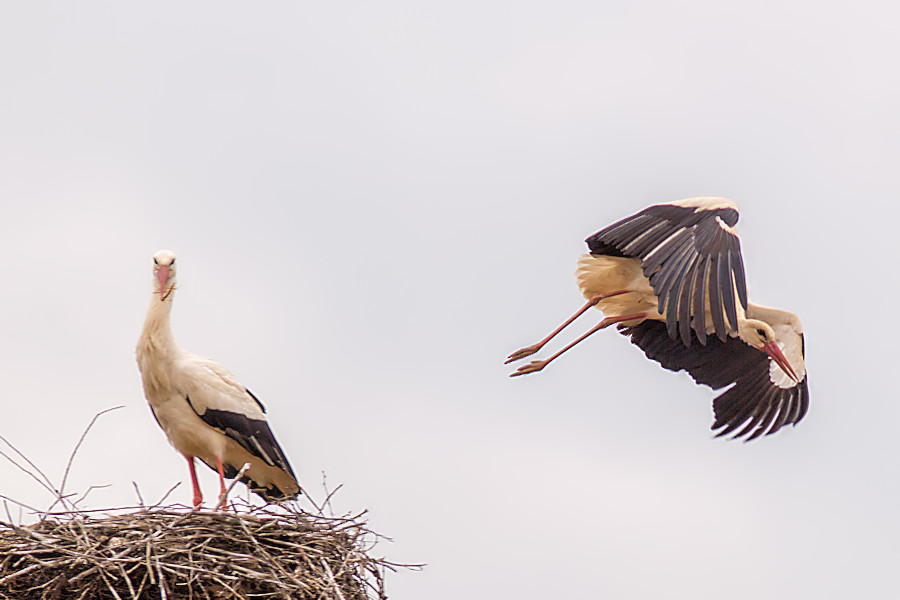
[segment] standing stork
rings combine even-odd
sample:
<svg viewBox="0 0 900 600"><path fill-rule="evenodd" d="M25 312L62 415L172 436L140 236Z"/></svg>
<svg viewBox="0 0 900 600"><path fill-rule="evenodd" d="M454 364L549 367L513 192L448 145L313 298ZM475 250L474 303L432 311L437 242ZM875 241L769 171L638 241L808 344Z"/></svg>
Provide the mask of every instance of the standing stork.
<svg viewBox="0 0 900 600"><path fill-rule="evenodd" d="M137 345L136 354L145 394L154 417L172 444L187 460L193 487L193 507L198 509L203 500L193 461L196 457L218 473L220 482L219 506L224 504L226 489L224 479L236 477L242 465L249 463L250 467L240 480L268 502L294 498L301 490L289 463L268 425L263 404L218 363L185 351L175 342L170 325L170 315L176 282L175 254L163 249L153 256L153 291L145 322Z"/></svg>
<svg viewBox="0 0 900 600"><path fill-rule="evenodd" d="M722 437L744 426L733 437L747 436L747 440L778 431L783 425L799 423L809 408L802 325L796 314L748 302L740 243L735 227L739 216L737 204L728 199L701 197L652 206L617 222L586 239L590 252L579 259L576 278L587 303L544 340L510 354L507 363L532 355L592 306L602 311L605 317L598 325L549 358L523 365L511 377L537 372L590 335L613 324L650 358L671 371L686 370L694 380L715 390L732 386L714 399L715 421L711 427Z"/></svg>

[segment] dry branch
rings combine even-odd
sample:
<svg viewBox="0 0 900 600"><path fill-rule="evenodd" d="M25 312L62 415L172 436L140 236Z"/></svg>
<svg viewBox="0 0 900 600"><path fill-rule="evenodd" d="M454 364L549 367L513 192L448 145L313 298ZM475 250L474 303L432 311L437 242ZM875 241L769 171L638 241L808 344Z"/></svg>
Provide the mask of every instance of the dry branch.
<svg viewBox="0 0 900 600"><path fill-rule="evenodd" d="M80 511L49 514L30 527L0 522L0 599L43 600L90 598L98 600L191 599L314 599L359 600L384 599L384 571L419 565L401 565L368 555L379 536L368 530L361 515L341 518L313 515L285 507L253 507L246 505L238 513L184 512L184 508L155 508L98 517Z"/></svg>
<svg viewBox="0 0 900 600"><path fill-rule="evenodd" d="M56 487L41 469L0 435L0 439L13 453L0 450L0 456L30 476L55 499L48 510L41 511L0 494L9 523L0 521L0 600L186 600L250 599L385 600L384 574L399 567L417 569L423 565L401 564L369 556L376 542L383 538L367 528L363 513L342 517L326 516L321 507L306 496L318 514L303 513L295 504L256 506L243 502L230 513L189 511L183 506L162 506L176 484L156 504L146 507L137 484L133 483L140 506L114 509L84 509L79 506L94 485L78 501L64 490L77 451L99 417L115 409L107 409L94 416L71 453L60 485ZM26 527L15 523L6 501L30 510L39 520ZM240 473L220 500L224 504ZM327 507L337 487L321 504Z"/></svg>

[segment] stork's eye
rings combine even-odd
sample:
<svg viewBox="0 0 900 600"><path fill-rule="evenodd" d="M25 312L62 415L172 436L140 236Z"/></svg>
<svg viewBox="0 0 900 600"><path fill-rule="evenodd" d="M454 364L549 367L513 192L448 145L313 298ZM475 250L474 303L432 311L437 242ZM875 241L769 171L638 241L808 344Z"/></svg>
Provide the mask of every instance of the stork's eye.
<svg viewBox="0 0 900 600"><path fill-rule="evenodd" d="M761 337L765 338L767 337L765 332L762 328L756 330L757 332Z"/></svg>
<svg viewBox="0 0 900 600"><path fill-rule="evenodd" d="M153 260L154 260L154 264L158 265L158 261L155 257Z"/></svg>

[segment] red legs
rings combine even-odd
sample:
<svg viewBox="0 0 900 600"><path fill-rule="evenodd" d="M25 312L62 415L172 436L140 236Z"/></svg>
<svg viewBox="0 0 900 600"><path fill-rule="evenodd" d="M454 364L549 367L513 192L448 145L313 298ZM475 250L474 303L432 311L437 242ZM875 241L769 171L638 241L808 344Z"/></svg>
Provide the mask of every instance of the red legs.
<svg viewBox="0 0 900 600"><path fill-rule="evenodd" d="M220 493L217 504L220 508L220 511L225 510L227 507L224 499L227 493L224 478L223 466L220 458L217 455L216 460L217 470L219 475L220 483Z"/></svg>
<svg viewBox="0 0 900 600"><path fill-rule="evenodd" d="M598 294L589 299L585 305L560 326L541 341L531 346L518 350L510 355L504 364L510 363L538 352L542 347L585 312L592 307L604 299L629 292L631 290L620 290L614 292L603 294Z"/></svg>
<svg viewBox="0 0 900 600"><path fill-rule="evenodd" d="M645 318L648 313L645 312L613 317L608 317L602 320L599 324L552 356L545 360L534 361L518 368L517 372L511 374L510 376L513 377L539 371L543 369L548 364L579 343L593 334L613 324L617 323Z"/></svg>
<svg viewBox="0 0 900 600"><path fill-rule="evenodd" d="M199 509L203 499L198 480L195 468L194 460L194 456L185 456L188 463L193 487L193 506L195 510Z"/></svg>
<svg viewBox="0 0 900 600"><path fill-rule="evenodd" d="M195 469L194 456L185 456L189 467L193 489L193 504L194 510L199 510L203 499ZM223 499L226 494L226 488L224 480L224 472L221 460L218 456L216 461L220 482L220 492L218 505L224 506Z"/></svg>

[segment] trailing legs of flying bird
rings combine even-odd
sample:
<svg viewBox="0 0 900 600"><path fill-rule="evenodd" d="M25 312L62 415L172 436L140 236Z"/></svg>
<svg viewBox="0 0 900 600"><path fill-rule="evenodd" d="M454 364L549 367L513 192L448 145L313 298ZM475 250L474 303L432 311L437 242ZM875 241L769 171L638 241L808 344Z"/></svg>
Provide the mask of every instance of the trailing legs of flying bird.
<svg viewBox="0 0 900 600"><path fill-rule="evenodd" d="M608 293L597 294L590 298L580 309L561 325L542 340L536 344L518 350L510 355L504 364L508 364L531 355L537 352L558 334L577 319L581 315L604 299L627 293L631 290L619 290Z"/></svg>
<svg viewBox="0 0 900 600"><path fill-rule="evenodd" d="M511 374L510 376L513 377L539 371L551 362L573 347L593 334L614 324L623 322L643 319L647 316L646 312L631 314L605 318L597 325L586 333L547 359L534 361L518 368L517 372Z"/></svg>

